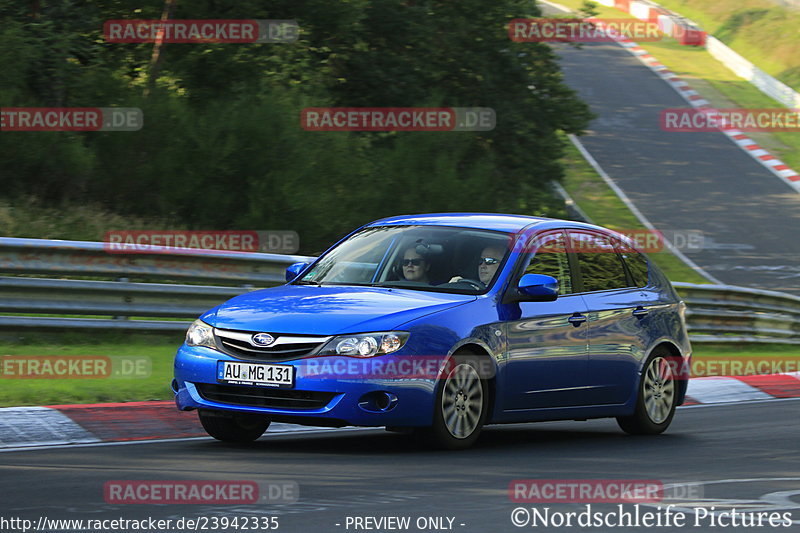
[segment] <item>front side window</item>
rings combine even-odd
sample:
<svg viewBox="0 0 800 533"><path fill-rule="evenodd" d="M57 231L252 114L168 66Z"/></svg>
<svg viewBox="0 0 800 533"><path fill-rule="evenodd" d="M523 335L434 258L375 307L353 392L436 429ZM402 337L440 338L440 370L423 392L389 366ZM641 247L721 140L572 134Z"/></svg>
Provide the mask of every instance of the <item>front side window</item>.
<svg viewBox="0 0 800 533"><path fill-rule="evenodd" d="M485 292L495 281L510 252L510 236L505 233L484 230L431 226L380 226L367 228L353 235L320 258L307 274L294 283L307 284L397 287L442 292L477 294Z"/></svg>
<svg viewBox="0 0 800 533"><path fill-rule="evenodd" d="M629 286L625 270L621 258L615 249L613 239L606 235L592 232L570 230L569 235L569 245L571 250L577 258L584 292L600 291L624 288Z"/></svg>
<svg viewBox="0 0 800 533"><path fill-rule="evenodd" d="M535 247L534 254L525 269L523 274L540 274L552 276L559 281L559 295L566 295L574 292L567 254L564 234L563 230L534 236L528 248Z"/></svg>

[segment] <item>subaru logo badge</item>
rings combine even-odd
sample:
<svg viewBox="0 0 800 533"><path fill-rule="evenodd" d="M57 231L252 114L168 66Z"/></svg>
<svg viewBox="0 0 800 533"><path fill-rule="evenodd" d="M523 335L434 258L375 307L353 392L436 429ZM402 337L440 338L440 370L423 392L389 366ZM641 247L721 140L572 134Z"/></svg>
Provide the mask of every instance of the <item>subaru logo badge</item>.
<svg viewBox="0 0 800 533"><path fill-rule="evenodd" d="M266 333L260 333L252 335L251 344L258 346L263 346L265 347L270 345L276 340L270 334Z"/></svg>

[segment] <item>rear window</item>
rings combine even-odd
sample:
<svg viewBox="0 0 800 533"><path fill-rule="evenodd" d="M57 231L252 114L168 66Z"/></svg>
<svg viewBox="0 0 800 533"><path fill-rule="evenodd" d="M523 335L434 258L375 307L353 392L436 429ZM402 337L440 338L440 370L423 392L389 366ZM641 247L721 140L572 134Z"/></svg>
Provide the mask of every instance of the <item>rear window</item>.
<svg viewBox="0 0 800 533"><path fill-rule="evenodd" d="M620 255L627 267L632 279L634 286L639 287L644 287L648 285L649 279L649 275L648 262L644 254L638 252L623 243L619 243L618 248L620 251Z"/></svg>
<svg viewBox="0 0 800 533"><path fill-rule="evenodd" d="M584 292L603 291L630 287L622 259L616 250L612 239L608 236L592 232L578 231L569 231L569 241L571 249L577 258Z"/></svg>

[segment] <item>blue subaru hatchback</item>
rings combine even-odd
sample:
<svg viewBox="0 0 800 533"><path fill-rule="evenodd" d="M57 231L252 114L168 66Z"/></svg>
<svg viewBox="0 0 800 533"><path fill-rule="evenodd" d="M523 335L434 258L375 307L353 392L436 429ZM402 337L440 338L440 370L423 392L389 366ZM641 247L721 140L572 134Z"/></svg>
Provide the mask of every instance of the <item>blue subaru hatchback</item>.
<svg viewBox="0 0 800 533"><path fill-rule="evenodd" d="M471 446L485 424L615 417L624 432L653 435L666 430L685 395L691 351L685 327L684 306L665 276L625 236L596 226L563 220L494 214L432 214L387 218L360 227L311 263L298 263L286 269L287 284L240 295L203 314L190 328L176 356L173 387L180 410L197 410L204 429L218 440L243 442L258 439L273 421L320 426L378 426L393 430L419 432L438 446L454 449Z"/></svg>

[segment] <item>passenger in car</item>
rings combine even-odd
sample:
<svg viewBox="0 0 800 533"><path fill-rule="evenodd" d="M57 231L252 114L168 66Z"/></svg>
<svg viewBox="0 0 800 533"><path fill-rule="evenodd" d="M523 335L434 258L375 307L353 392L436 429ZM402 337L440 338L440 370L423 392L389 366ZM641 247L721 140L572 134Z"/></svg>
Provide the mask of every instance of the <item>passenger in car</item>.
<svg viewBox="0 0 800 533"><path fill-rule="evenodd" d="M415 246L410 246L404 253L402 263L402 269L404 277L407 281L412 281L422 283L429 284L428 272L430 269L430 263L421 255L417 252Z"/></svg>

